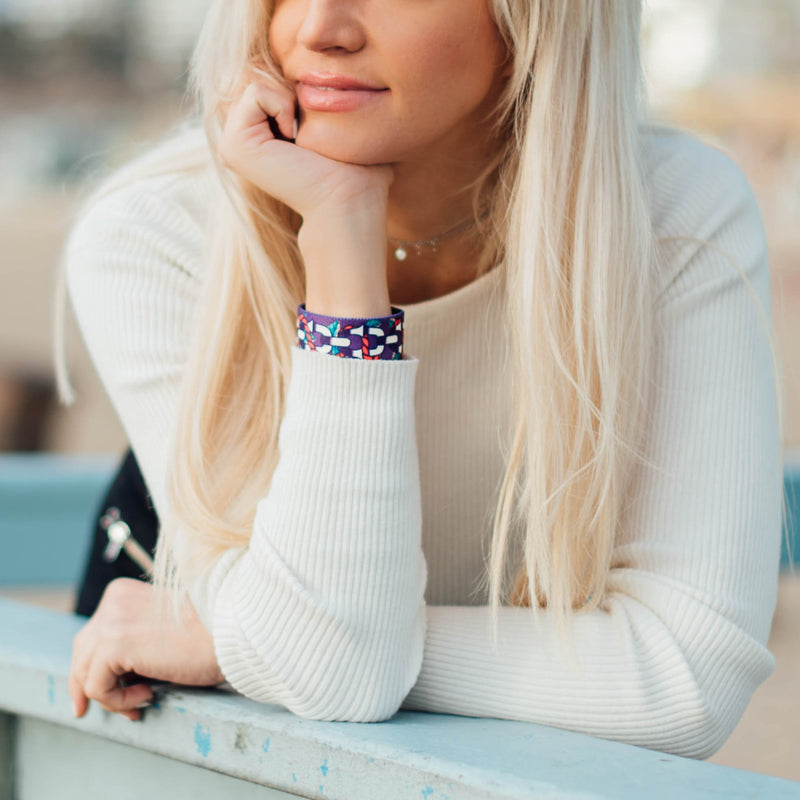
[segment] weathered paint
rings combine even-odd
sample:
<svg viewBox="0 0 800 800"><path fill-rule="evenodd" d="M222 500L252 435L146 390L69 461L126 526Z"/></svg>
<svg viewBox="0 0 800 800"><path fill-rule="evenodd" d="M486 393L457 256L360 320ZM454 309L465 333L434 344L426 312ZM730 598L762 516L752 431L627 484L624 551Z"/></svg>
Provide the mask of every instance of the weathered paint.
<svg viewBox="0 0 800 800"><path fill-rule="evenodd" d="M140 723L106 712L93 702L83 718L74 718L67 688L72 640L86 619L0 598L0 710L17 719L46 721L66 745L89 734L96 747L123 754L98 770L111 774L142 757L166 756L164 769L191 764L246 781L224 796L239 800L253 783L265 793L272 790L308 798L405 800L411 798L474 800L580 800L638 800L642 795L654 800L768 797L772 800L800 800L800 784L586 736L564 730L519 722L402 711L386 722L369 724L322 722L303 719L278 706L258 703L231 692L163 684L152 687L162 693L160 709L147 709ZM89 800L107 796L83 783L60 787L59 800ZM248 744L269 742L269 757L258 760L259 749ZM237 731L245 731L244 748L236 748ZM48 675L53 677L53 703L48 689ZM41 761L42 746L29 750Z"/></svg>
<svg viewBox="0 0 800 800"><path fill-rule="evenodd" d="M247 740L247 727L243 725L238 725L236 729L236 734L234 746L237 750L244 752L247 748L248 743Z"/></svg>
<svg viewBox="0 0 800 800"><path fill-rule="evenodd" d="M211 732L209 727L196 723L194 731L194 738L198 751L205 759L211 750Z"/></svg>
<svg viewBox="0 0 800 800"><path fill-rule="evenodd" d="M138 800L146 797L182 800L297 800L297 796L252 783L248 783L218 772L153 753L41 720L21 718L14 757L19 769L14 787L0 785L0 798L14 798L21 800ZM47 766L44 770L42 753L47 753Z"/></svg>

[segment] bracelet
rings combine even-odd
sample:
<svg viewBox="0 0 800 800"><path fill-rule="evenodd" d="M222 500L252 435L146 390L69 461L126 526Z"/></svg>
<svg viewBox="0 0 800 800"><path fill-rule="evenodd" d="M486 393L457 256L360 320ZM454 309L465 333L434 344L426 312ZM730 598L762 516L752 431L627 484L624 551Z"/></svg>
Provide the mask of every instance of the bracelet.
<svg viewBox="0 0 800 800"><path fill-rule="evenodd" d="M304 303L297 307L297 345L302 349L309 349L344 358L360 358L366 360L401 360L403 355L403 333L404 313L402 309L391 306L392 316L369 318L342 318L329 316L307 311Z"/></svg>

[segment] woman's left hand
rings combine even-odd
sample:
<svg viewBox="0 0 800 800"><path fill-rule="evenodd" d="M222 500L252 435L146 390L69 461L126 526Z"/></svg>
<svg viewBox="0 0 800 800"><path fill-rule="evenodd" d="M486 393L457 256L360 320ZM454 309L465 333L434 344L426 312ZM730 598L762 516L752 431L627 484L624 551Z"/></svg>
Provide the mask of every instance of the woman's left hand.
<svg viewBox="0 0 800 800"><path fill-rule="evenodd" d="M145 682L123 687L119 679L129 673L159 680L195 686L212 686L226 681L217 664L211 635L200 620L188 599L184 607L182 624L166 623L159 634L155 614L155 587L150 583L128 578L119 578L109 583L94 614L74 638L69 683L69 689L77 717L82 717L88 708L90 699L95 699L106 710L123 714L132 720L139 720L142 712L135 707L153 700L153 691Z"/></svg>

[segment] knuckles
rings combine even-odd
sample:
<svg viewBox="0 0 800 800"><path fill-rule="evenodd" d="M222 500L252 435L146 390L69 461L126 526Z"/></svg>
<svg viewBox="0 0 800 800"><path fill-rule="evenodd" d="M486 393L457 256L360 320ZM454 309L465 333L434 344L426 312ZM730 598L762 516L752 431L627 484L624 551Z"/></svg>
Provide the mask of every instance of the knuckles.
<svg viewBox="0 0 800 800"><path fill-rule="evenodd" d="M150 585L138 580L129 578L117 578L106 586L99 605L92 619L96 627L102 630L102 636L115 639L125 632L131 623L138 619L142 608L148 599L146 595L151 589Z"/></svg>
<svg viewBox="0 0 800 800"><path fill-rule="evenodd" d="M253 131L248 129L253 123L253 108L257 111L255 118L268 115L275 119L285 117L291 121L294 117L295 95L287 88L278 84L272 85L257 81L251 81L227 110L221 136L217 148L217 157L222 166L240 172L246 170L247 154L241 150L247 150L249 140L259 143L272 138L272 134L252 136ZM241 127L245 118L251 120L244 128ZM266 119L260 121L266 126Z"/></svg>
<svg viewBox="0 0 800 800"><path fill-rule="evenodd" d="M142 581L136 579L124 577L113 579L107 586L103 595L107 594L111 600L124 603L129 602L137 597L149 589L150 585Z"/></svg>

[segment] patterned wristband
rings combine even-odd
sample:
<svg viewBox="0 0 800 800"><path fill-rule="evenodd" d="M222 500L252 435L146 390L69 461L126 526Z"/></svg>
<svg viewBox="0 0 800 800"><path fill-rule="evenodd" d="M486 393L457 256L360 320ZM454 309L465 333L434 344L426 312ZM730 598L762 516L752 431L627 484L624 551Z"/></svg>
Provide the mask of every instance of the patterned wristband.
<svg viewBox="0 0 800 800"><path fill-rule="evenodd" d="M367 360L401 360L403 355L403 331L404 313L402 309L391 306L392 316L369 318L338 318L307 311L304 304L299 304L297 311L297 345L302 349L309 349L345 358L359 358Z"/></svg>

